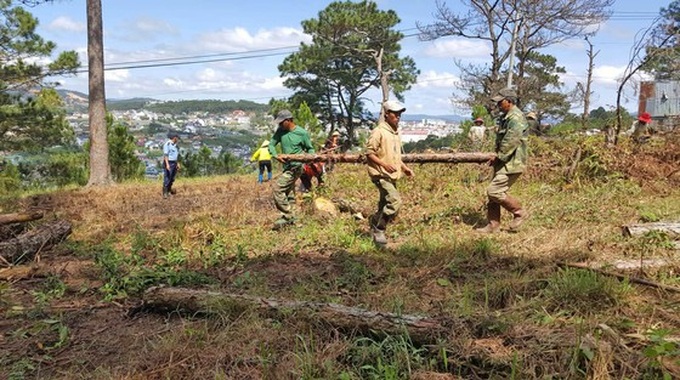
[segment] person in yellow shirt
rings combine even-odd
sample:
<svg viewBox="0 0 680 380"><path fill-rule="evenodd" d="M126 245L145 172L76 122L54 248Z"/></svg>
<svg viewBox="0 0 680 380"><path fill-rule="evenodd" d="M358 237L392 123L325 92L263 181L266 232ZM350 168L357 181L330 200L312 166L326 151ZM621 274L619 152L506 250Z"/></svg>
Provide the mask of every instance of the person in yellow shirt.
<svg viewBox="0 0 680 380"><path fill-rule="evenodd" d="M258 161L259 170L258 183L262 184L265 168L267 172L267 179L268 181L272 179L272 173L271 154L269 151L269 141L264 141L259 149L255 151L251 158L251 162Z"/></svg>

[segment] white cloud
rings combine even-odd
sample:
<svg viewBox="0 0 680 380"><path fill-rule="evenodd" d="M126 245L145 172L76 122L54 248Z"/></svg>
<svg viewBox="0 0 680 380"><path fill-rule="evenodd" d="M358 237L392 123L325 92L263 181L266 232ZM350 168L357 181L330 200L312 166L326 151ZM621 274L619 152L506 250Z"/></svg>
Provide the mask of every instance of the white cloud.
<svg viewBox="0 0 680 380"><path fill-rule="evenodd" d="M108 82L124 82L128 81L129 77L130 77L129 70L126 69L107 71L105 71L105 80Z"/></svg>
<svg viewBox="0 0 680 380"><path fill-rule="evenodd" d="M311 42L311 37L305 34L299 29L285 27L270 29L262 29L253 34L241 26L231 29L222 29L218 31L206 33L197 37L198 43L197 49L205 51L243 51L267 49L271 48L296 47L302 42Z"/></svg>
<svg viewBox="0 0 680 380"><path fill-rule="evenodd" d="M416 83L414 87L423 89L428 88L446 88L453 89L455 84L459 79L459 77L451 73L447 72L438 72L433 70L429 70L421 73L418 78Z"/></svg>
<svg viewBox="0 0 680 380"><path fill-rule="evenodd" d="M114 32L114 35L126 41L139 42L146 42L152 39L157 39L160 37L168 35L175 36L179 34L178 29L171 24L165 21L146 17L141 17L134 20L123 23L122 27Z"/></svg>
<svg viewBox="0 0 680 380"><path fill-rule="evenodd" d="M593 82L603 84L609 85L613 85L617 84L623 75L625 68L624 66L611 66L606 65L602 66L596 66L593 71Z"/></svg>
<svg viewBox="0 0 680 380"><path fill-rule="evenodd" d="M47 27L49 30L56 31L61 31L77 33L81 33L86 31L86 24L81 22L77 22L70 18L65 16L60 16L52 21Z"/></svg>
<svg viewBox="0 0 680 380"><path fill-rule="evenodd" d="M491 50L487 43L480 41L476 41L458 38L443 38L433 42L423 51L426 56L437 58L466 58L464 59L479 58L488 59L491 52Z"/></svg>

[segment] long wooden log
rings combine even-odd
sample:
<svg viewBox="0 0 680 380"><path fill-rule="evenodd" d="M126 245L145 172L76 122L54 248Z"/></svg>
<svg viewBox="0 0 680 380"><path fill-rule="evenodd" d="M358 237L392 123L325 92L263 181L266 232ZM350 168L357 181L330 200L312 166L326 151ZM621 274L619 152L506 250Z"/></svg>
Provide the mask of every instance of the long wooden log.
<svg viewBox="0 0 680 380"><path fill-rule="evenodd" d="M24 261L30 260L38 253L42 250L50 247L64 240L71 232L72 226L68 221L62 220L56 220L50 222L44 223L12 239L0 243L0 265L8 266L17 264Z"/></svg>
<svg viewBox="0 0 680 380"><path fill-rule="evenodd" d="M145 308L153 310L166 311L180 311L194 313L222 314L232 312L240 313L244 310L255 310L262 313L272 313L278 315L289 315L292 311L298 316L305 316L318 319L344 331L355 331L391 334L402 334L406 331L414 342L425 343L431 343L435 341L437 336L445 332L443 321L429 317L373 311L330 303L307 301L292 301L272 299L240 294L225 293L213 291L182 288L164 287L153 287L144 292L143 299Z"/></svg>
<svg viewBox="0 0 680 380"><path fill-rule="evenodd" d="M0 214L0 225L15 223L20 223L32 221L40 219L44 216L41 212L32 212L30 213L20 213Z"/></svg>
<svg viewBox="0 0 680 380"><path fill-rule="evenodd" d="M622 231L624 236L639 236L651 231L655 231L664 232L674 236L680 236L680 222L655 222L653 223L649 223L633 224L622 227Z"/></svg>
<svg viewBox="0 0 680 380"><path fill-rule="evenodd" d="M402 162L408 163L486 163L496 156L492 153L464 152L462 153L426 154L425 153L411 154L406 154L402 155ZM367 159L365 154L303 154L287 155L281 154L280 157L289 161L302 162L326 162L349 163L365 163Z"/></svg>

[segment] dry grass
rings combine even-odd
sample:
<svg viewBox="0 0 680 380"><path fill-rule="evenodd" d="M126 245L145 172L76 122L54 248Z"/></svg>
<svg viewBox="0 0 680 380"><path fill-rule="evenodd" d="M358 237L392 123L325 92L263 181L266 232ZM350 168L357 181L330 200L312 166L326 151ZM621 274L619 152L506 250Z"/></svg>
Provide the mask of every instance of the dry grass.
<svg viewBox="0 0 680 380"><path fill-rule="evenodd" d="M629 145L614 153L589 140L582 142L591 153L579 167L574 183L566 184L561 178L574 144L535 141L532 168L512 190L533 215L519 233L505 232L488 237L475 235L472 227L484 222L484 192L488 179L488 168L474 165L424 165L416 168L416 177L400 184L405 203L404 212L387 233L391 241L386 250L373 247L366 224L345 213L333 221L312 213L309 199L299 198L301 221L294 227L275 233L270 228L277 215L272 203L270 184L258 185L254 176L230 176L191 180L178 178L178 194L168 201L160 197L160 183L139 182L94 189L77 189L29 196L6 208L43 209L50 218L65 218L75 225L70 241L40 258L47 269L66 267L60 263L83 260L89 269L51 273L67 285L63 296L45 289L43 277L14 280L0 286L0 305L8 322L0 322L3 340L0 367L8 374L30 378L240 378L244 379L319 378L557 378L649 378L669 372L668 355L645 356L643 350L657 344L645 339L663 328L678 333L680 297L582 271L559 271L556 261L579 261L601 265L618 260L664 257L671 265L633 274L671 285L680 286L678 254L656 241L622 237L620 226L646 218L677 219L680 214L680 179L663 171L680 164L677 155L663 153L678 145L671 138L665 145L649 146L636 156ZM124 314L139 303L138 291L154 284L206 284L211 289L286 299L325 301L383 311L429 315L451 320L450 332L435 345L418 347L402 337L364 337L292 315L264 315L250 311L228 312L207 319L184 315ZM377 194L361 166L339 164L317 195L343 199L366 214L374 210ZM57 325L65 327L67 338L59 347L45 349L59 339ZM630 168L644 168L639 178Z"/></svg>

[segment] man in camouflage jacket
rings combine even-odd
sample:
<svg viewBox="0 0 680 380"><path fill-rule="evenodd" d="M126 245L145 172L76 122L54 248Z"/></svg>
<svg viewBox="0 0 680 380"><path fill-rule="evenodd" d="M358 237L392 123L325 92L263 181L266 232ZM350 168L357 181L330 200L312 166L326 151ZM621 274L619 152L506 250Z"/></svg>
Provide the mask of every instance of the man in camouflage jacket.
<svg viewBox="0 0 680 380"><path fill-rule="evenodd" d="M514 90L505 88L501 90L491 99L503 113L496 134L495 150L496 156L488 163L494 167L493 178L487 190L488 201L487 208L488 225L476 230L482 233L492 233L500 230L501 206L513 214L513 220L509 223L510 230L516 230L529 215L517 199L507 194L509 189L526 169L527 161L527 143L528 123L523 113L517 106L517 95Z"/></svg>

